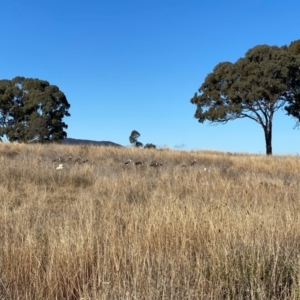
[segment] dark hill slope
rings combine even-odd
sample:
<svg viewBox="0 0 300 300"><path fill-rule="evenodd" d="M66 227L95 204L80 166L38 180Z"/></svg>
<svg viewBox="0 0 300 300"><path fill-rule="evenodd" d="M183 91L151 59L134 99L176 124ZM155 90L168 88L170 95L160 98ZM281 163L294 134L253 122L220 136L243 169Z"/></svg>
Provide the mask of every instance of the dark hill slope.
<svg viewBox="0 0 300 300"><path fill-rule="evenodd" d="M61 141L62 144L73 145L90 145L101 146L118 147L122 147L124 146L108 141L99 141L89 140L79 139L67 138Z"/></svg>

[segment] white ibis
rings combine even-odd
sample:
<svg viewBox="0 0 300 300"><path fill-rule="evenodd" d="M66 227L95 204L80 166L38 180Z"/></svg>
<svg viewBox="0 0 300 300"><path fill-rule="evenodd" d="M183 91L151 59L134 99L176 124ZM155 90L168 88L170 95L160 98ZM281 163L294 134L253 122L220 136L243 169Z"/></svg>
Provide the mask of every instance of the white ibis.
<svg viewBox="0 0 300 300"><path fill-rule="evenodd" d="M60 170L64 169L64 165L63 164L59 164L57 168L56 169L56 170Z"/></svg>

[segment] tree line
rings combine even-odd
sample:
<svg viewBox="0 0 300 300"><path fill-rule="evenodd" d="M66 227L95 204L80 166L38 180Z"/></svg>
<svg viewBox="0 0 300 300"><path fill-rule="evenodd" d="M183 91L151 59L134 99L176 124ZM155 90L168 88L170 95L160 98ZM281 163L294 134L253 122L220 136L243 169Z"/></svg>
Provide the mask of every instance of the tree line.
<svg viewBox="0 0 300 300"><path fill-rule="evenodd" d="M190 101L196 106L195 118L201 123L205 122L225 124L229 121L242 118L247 118L258 123L264 131L266 154L272 155L272 137L273 119L275 112L281 109L288 115L295 119L295 126L300 126L300 40L296 40L285 46L258 45L248 50L244 56L235 62L222 62L216 65L212 72L206 76L205 80ZM41 142L60 141L68 136L65 131L68 127L62 118L70 116L69 110L70 106L64 93L56 85L51 85L48 81L17 76L11 80L0 80L0 139L6 138L9 142L29 142L34 141ZM144 146L138 139L141 135L134 129L129 138L130 143L138 148ZM152 144L147 144L145 148L156 147Z"/></svg>
<svg viewBox="0 0 300 300"><path fill-rule="evenodd" d="M148 143L144 146L144 144L142 142L138 141L139 137L140 137L140 133L138 131L134 130L133 130L130 135L129 138L130 143L135 147L139 148L143 147L146 149L156 149L156 145L152 144L153 143Z"/></svg>

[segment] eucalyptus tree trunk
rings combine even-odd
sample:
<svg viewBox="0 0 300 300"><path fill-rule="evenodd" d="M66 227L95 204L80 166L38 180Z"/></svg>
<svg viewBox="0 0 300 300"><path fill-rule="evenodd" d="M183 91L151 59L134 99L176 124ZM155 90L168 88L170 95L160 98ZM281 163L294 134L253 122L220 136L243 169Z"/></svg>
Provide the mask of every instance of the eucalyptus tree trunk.
<svg viewBox="0 0 300 300"><path fill-rule="evenodd" d="M272 118L270 118L267 123L267 124L263 126L265 136L266 150L266 154L268 155L272 155Z"/></svg>

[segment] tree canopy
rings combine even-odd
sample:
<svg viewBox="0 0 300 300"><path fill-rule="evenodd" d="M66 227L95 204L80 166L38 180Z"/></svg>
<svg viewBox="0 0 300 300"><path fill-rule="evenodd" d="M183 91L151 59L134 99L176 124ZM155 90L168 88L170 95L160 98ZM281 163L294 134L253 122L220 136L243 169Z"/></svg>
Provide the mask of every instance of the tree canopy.
<svg viewBox="0 0 300 300"><path fill-rule="evenodd" d="M144 149L156 149L156 145L155 145L152 143L147 143L144 147Z"/></svg>
<svg viewBox="0 0 300 300"><path fill-rule="evenodd" d="M0 80L0 137L6 136L9 141L28 142L34 140L40 142L55 141L59 141L66 138L67 134L64 129L68 127L63 121L64 117L70 116L68 111L70 106L64 93L55 85L51 85L46 81L38 79L20 77L16 77L11 80Z"/></svg>
<svg viewBox="0 0 300 300"><path fill-rule="evenodd" d="M296 40L296 41L291 42L289 46L285 49L288 49L286 50L293 54L295 55L299 55L300 53L300 40Z"/></svg>
<svg viewBox="0 0 300 300"><path fill-rule="evenodd" d="M140 133L138 131L134 130L131 133L130 137L129 135L129 140L131 144L132 144L136 147L142 147L143 145L143 143L139 142L138 139L140 137Z"/></svg>
<svg viewBox="0 0 300 300"><path fill-rule="evenodd" d="M248 118L256 122L262 126L265 135L266 151L267 154L272 154L272 126L273 116L276 111L280 109L285 109L286 113L300 120L300 58L295 49L297 44L296 41L288 47L281 47L264 45L260 45L248 50L245 56L234 63L228 62L219 63L214 69L206 78L204 82L191 100L191 103L197 106L195 114L195 118L201 123L208 121L211 123L223 123L240 118Z"/></svg>

